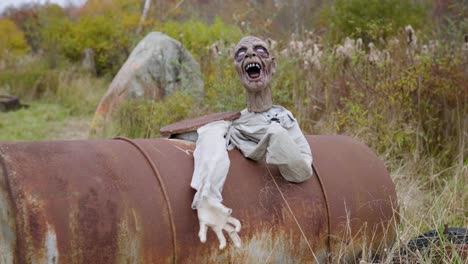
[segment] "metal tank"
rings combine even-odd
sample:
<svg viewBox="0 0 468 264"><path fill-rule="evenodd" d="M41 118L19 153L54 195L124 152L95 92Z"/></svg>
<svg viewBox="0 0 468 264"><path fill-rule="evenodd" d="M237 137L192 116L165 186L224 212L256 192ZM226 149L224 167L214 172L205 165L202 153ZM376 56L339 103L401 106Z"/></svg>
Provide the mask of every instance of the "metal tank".
<svg viewBox="0 0 468 264"><path fill-rule="evenodd" d="M246 159L236 150L230 151L231 167L223 190L224 204L233 209L233 216L241 220L242 248L238 249L229 242L227 248L221 251L214 233L209 230L207 244L201 244L198 238L198 222L196 213L190 207L194 192L190 187L193 165L194 145L185 141L165 139L133 140L128 139L40 142L0 143L0 263L302 263L350 261L363 253L383 251L393 240L395 224L396 198L395 187L382 162L367 147L345 136L307 136L314 156L314 176L301 184L289 183L281 177L276 167Z"/></svg>

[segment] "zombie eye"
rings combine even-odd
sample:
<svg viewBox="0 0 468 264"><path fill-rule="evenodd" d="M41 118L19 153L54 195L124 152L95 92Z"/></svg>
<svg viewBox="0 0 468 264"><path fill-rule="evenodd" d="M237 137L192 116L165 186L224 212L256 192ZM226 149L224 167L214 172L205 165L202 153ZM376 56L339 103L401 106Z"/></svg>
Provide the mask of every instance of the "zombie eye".
<svg viewBox="0 0 468 264"><path fill-rule="evenodd" d="M264 47L258 46L260 47L256 47L255 50L258 55L261 56L265 57L268 56L268 53Z"/></svg>
<svg viewBox="0 0 468 264"><path fill-rule="evenodd" d="M239 61L243 59L246 53L246 49L241 49L236 53L235 58L238 62Z"/></svg>

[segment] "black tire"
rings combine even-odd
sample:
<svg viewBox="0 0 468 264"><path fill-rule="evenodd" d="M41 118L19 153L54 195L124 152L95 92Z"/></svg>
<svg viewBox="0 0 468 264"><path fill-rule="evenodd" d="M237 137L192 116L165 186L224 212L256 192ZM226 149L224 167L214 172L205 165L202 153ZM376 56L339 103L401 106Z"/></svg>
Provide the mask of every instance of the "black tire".
<svg viewBox="0 0 468 264"><path fill-rule="evenodd" d="M452 227L450 228L446 228L441 233L437 230L430 231L423 234L410 240L407 245L399 249L399 255L394 257L394 263L412 263L411 261L405 262L417 253L415 252L422 252L426 250L430 250L431 247L440 245L442 241L448 243L455 245L468 245L468 229L459 227Z"/></svg>
<svg viewBox="0 0 468 264"><path fill-rule="evenodd" d="M0 95L0 112L5 112L9 111L16 110L22 107L27 107L27 105L24 105L20 104L20 101L18 97L10 95Z"/></svg>

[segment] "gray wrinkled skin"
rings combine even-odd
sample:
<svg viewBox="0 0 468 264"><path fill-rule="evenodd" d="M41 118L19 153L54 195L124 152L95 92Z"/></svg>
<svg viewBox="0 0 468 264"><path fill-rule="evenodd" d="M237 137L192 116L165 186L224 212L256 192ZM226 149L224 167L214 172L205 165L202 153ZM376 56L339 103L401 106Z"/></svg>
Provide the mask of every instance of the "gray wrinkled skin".
<svg viewBox="0 0 468 264"><path fill-rule="evenodd" d="M242 85L243 85L247 93L247 108L249 112L263 112L269 110L272 106L272 101L270 83L272 77L276 69L275 59L268 47L266 42L256 37L250 36L242 38L235 48L234 59L234 64ZM249 74L248 67L253 64L256 65L256 74Z"/></svg>

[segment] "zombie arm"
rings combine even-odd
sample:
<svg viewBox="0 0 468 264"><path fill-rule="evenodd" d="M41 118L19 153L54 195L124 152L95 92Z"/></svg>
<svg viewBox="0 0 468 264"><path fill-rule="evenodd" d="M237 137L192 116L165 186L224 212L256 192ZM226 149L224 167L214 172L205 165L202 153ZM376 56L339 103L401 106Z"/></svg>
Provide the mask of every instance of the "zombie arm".
<svg viewBox="0 0 468 264"><path fill-rule="evenodd" d="M267 148L266 161L269 164L273 164L277 165L282 176L287 180L291 182L303 182L312 176L312 156L310 147L296 121L293 126L289 128L285 128L277 123L272 123L269 127L267 134L265 136L266 141L270 140Z"/></svg>
<svg viewBox="0 0 468 264"><path fill-rule="evenodd" d="M226 147L226 141L224 137L231 122L225 121L218 121L207 124L197 130L198 137L194 154L195 165L191 185L191 187L197 191L193 199L192 208L197 210L200 228L198 236L203 244L206 240L207 229L210 228L214 231L220 243L219 249L223 249L226 245L226 240L223 234L223 230L228 233L235 246L240 247L241 243L238 233L241 228L240 222L236 219L230 216L232 210L221 204L222 200L221 192L228 173L230 163Z"/></svg>
<svg viewBox="0 0 468 264"><path fill-rule="evenodd" d="M271 122L267 135L271 134L270 143L267 149L266 162L270 164L277 164L281 174L286 180L293 182L301 182L306 180L312 176L312 163L313 159L310 147L301 130L297 121L293 116L291 112L281 107L284 113L278 122Z"/></svg>

